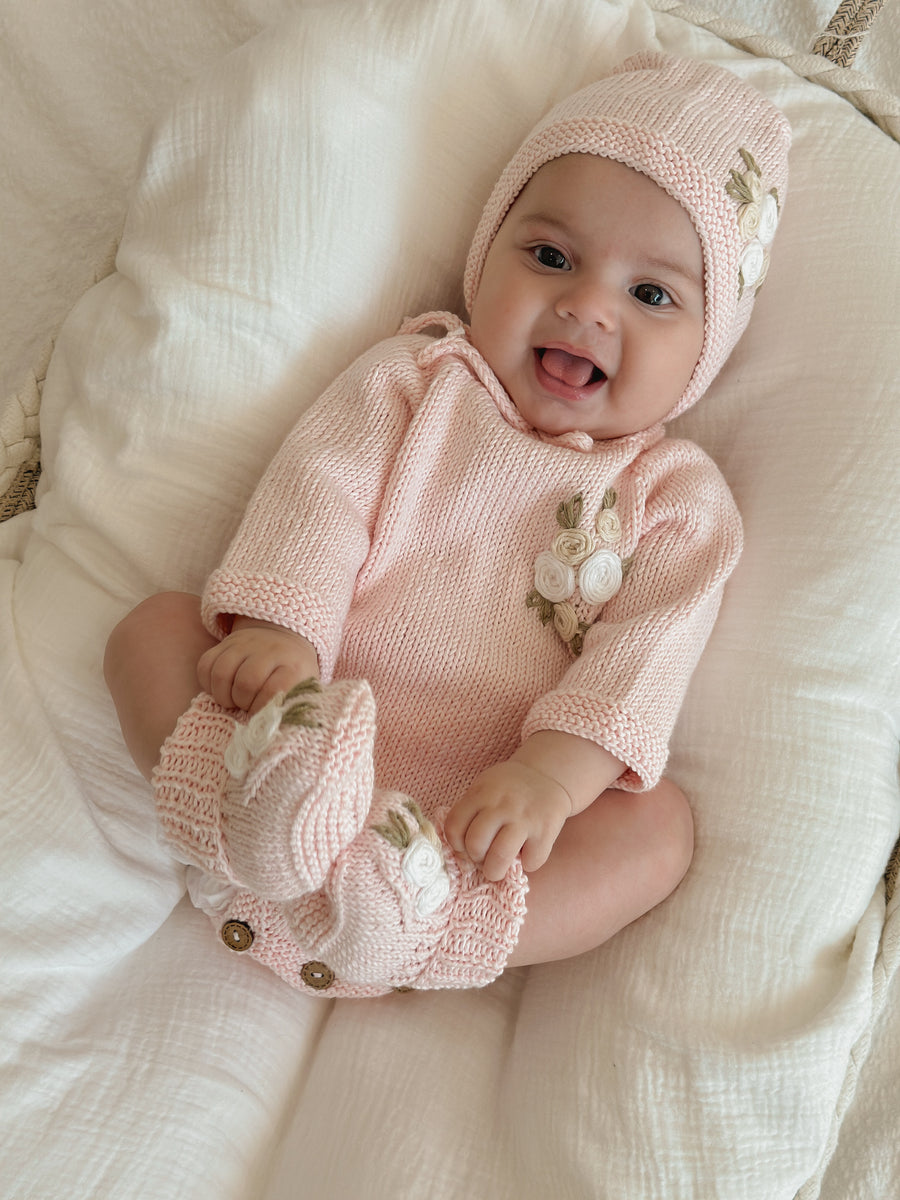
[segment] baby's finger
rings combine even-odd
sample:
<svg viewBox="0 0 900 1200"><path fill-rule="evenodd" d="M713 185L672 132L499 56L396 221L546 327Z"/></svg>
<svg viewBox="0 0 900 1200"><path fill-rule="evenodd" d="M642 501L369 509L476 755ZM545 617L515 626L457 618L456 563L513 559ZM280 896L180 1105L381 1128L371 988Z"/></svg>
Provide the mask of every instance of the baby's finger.
<svg viewBox="0 0 900 1200"><path fill-rule="evenodd" d="M502 880L521 851L525 839L523 831L516 825L508 824L500 827L484 852L480 860L482 872L489 881L496 882Z"/></svg>
<svg viewBox="0 0 900 1200"><path fill-rule="evenodd" d="M444 835L451 848L458 854L467 856L466 843L466 836L469 825L474 815L471 805L467 802L467 798L463 796L451 809L444 820Z"/></svg>
<svg viewBox="0 0 900 1200"><path fill-rule="evenodd" d="M270 675L272 668L265 660L255 656L247 656L241 662L234 674L231 686L231 692L233 704L244 711L250 712L255 701Z"/></svg>
<svg viewBox="0 0 900 1200"><path fill-rule="evenodd" d="M286 666L276 666L259 686L254 697L248 702L247 711L252 716L276 696L285 694L301 681L297 676L297 672Z"/></svg>
<svg viewBox="0 0 900 1200"><path fill-rule="evenodd" d="M528 839L521 850L522 865L526 873L536 871L545 864L548 859L555 840L548 834L543 836Z"/></svg>
<svg viewBox="0 0 900 1200"><path fill-rule="evenodd" d="M475 864L482 864L490 848L502 825L502 820L489 810L479 809L474 813L465 830L463 845L464 851Z"/></svg>
<svg viewBox="0 0 900 1200"><path fill-rule="evenodd" d="M197 666L197 678L199 686L203 692L211 693L211 684L212 668L215 661L218 658L221 648L219 643L205 652L198 661Z"/></svg>
<svg viewBox="0 0 900 1200"><path fill-rule="evenodd" d="M235 674L240 665L241 658L235 656L231 648L222 643L208 651L199 660L197 670L198 682L202 690L208 693L220 705L225 708L237 707L232 697L232 686Z"/></svg>

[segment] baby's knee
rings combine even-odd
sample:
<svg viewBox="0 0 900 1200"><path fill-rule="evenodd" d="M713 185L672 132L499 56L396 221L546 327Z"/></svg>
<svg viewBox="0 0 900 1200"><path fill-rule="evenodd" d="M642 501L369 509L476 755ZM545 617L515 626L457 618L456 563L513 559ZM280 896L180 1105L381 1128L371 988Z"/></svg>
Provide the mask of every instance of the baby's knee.
<svg viewBox="0 0 900 1200"><path fill-rule="evenodd" d="M108 687L113 688L116 683L123 668L129 660L132 647L137 636L140 622L136 610L132 610L116 624L109 635L105 645L103 661L103 674Z"/></svg>
<svg viewBox="0 0 900 1200"><path fill-rule="evenodd" d="M138 657L161 638L183 625L199 622L199 601L196 596L178 592L161 592L153 595L142 601L117 623L108 637L104 654L103 669L107 684L111 685L121 671L128 670Z"/></svg>
<svg viewBox="0 0 900 1200"><path fill-rule="evenodd" d="M694 822L690 805L683 791L672 781L664 778L652 789L642 794L640 798L645 824L645 835L654 860L654 874L666 895L677 887L689 868L694 852Z"/></svg>

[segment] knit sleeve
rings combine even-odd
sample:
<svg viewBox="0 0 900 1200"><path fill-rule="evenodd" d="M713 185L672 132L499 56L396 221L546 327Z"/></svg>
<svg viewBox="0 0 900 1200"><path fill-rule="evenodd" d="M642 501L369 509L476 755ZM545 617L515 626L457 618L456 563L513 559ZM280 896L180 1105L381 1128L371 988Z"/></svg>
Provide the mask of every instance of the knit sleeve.
<svg viewBox="0 0 900 1200"><path fill-rule="evenodd" d="M659 782L668 754L668 743L691 676L707 640L718 611L725 583L737 563L742 543L741 521L730 492L715 465L690 443L668 443L662 455L653 455L637 485L644 488L640 534L626 579L585 636L583 649L556 688L536 701L525 721L523 737L544 729L558 730L591 739L618 758L627 768L615 785L626 790L643 790ZM660 470L660 458L671 460Z"/></svg>
<svg viewBox="0 0 900 1200"><path fill-rule="evenodd" d="M330 678L339 648L341 632L358 573L365 560L390 469L425 384L414 353L427 338L405 336L380 344L349 367L298 421L265 472L222 563L207 582L202 603L203 623L217 636L227 632L233 615L242 615L283 625L309 639L316 648L323 678Z"/></svg>

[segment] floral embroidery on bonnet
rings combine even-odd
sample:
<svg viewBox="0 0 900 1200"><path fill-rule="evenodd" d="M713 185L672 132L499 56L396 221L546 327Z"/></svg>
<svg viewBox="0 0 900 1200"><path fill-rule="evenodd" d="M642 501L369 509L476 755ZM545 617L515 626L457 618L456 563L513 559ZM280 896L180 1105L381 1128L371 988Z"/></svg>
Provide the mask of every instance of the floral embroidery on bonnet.
<svg viewBox="0 0 900 1200"><path fill-rule="evenodd" d="M772 188L765 192L760 169L751 152L742 147L739 152L747 170L742 173L733 169L725 190L739 205L737 216L739 230L743 243L739 271L739 299L745 288L754 287L757 292L762 285L768 272L770 253L769 248L774 238L780 214L780 206L777 189Z"/></svg>

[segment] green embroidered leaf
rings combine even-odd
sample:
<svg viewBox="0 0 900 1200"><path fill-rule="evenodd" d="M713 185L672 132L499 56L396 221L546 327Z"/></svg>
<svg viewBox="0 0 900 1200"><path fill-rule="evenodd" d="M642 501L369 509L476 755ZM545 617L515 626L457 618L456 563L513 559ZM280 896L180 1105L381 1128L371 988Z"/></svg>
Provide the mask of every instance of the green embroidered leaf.
<svg viewBox="0 0 900 1200"><path fill-rule="evenodd" d="M280 725L293 727L319 728L319 722L314 718L315 703L305 700L284 710ZM295 685L285 696L285 703L301 697L321 692L321 685L317 679L310 677Z"/></svg>
<svg viewBox="0 0 900 1200"><path fill-rule="evenodd" d="M285 700L289 701L307 693L320 693L322 689L320 682L312 676L302 681L293 687L285 696Z"/></svg>
<svg viewBox="0 0 900 1200"><path fill-rule="evenodd" d="M407 798L404 805L413 817L423 832L433 828L427 820L418 804L411 798Z"/></svg>
<svg viewBox="0 0 900 1200"><path fill-rule="evenodd" d="M577 527L581 519L583 508L583 495L579 492L570 501L561 503L557 508L556 519L562 529L573 529Z"/></svg>
<svg viewBox="0 0 900 1200"><path fill-rule="evenodd" d="M316 706L309 702L301 702L284 711L280 722L282 726L296 727L319 728L320 724L315 718Z"/></svg>
<svg viewBox="0 0 900 1200"><path fill-rule="evenodd" d="M736 170L732 169L730 181L725 185L726 191L731 198L741 204L753 203L753 195L748 185L744 179Z"/></svg>
<svg viewBox="0 0 900 1200"><path fill-rule="evenodd" d="M548 600L539 593L537 589L533 589L526 598L526 607L538 609L541 622L545 625L552 621L553 617L554 606L552 602Z"/></svg>
<svg viewBox="0 0 900 1200"><path fill-rule="evenodd" d="M389 810L388 815L388 823L372 825L372 829L397 849L404 850L408 847L412 839L409 828L401 813L396 810Z"/></svg>
<svg viewBox="0 0 900 1200"><path fill-rule="evenodd" d="M617 499L617 492L612 488L608 488L604 494L601 507L605 510L614 507Z"/></svg>
<svg viewBox="0 0 900 1200"><path fill-rule="evenodd" d="M422 834L436 849L443 852L443 847L434 825L427 819L418 804L410 798L406 799L405 806L417 823Z"/></svg>
<svg viewBox="0 0 900 1200"><path fill-rule="evenodd" d="M761 178L761 172L755 159L749 150L742 148L739 151L745 164L749 170Z"/></svg>
<svg viewBox="0 0 900 1200"><path fill-rule="evenodd" d="M576 657L580 656L583 651L584 641L586 634L591 626L584 622L579 622L578 630L574 636L570 639L569 644L573 652Z"/></svg>
<svg viewBox="0 0 900 1200"><path fill-rule="evenodd" d="M623 581L626 579L632 568L634 561L634 555L631 555L630 557L622 561L622 575Z"/></svg>

